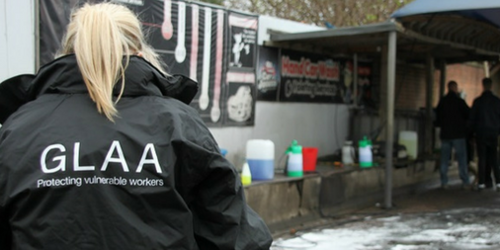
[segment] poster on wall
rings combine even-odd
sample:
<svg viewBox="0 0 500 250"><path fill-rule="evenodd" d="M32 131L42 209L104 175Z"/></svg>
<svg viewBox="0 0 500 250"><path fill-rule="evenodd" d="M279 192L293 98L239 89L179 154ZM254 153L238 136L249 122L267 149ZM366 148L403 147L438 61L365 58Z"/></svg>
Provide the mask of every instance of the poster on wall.
<svg viewBox="0 0 500 250"><path fill-rule="evenodd" d="M279 56L279 49L267 47L259 46L259 52L257 70L257 100L262 101L278 101L278 90L280 79Z"/></svg>
<svg viewBox="0 0 500 250"><path fill-rule="evenodd" d="M358 62L358 83L357 90L356 101L359 106L363 106L367 107L376 108L376 104L373 92L373 79L372 69L373 65L372 62L367 61L365 62ZM353 86L354 79L353 75L354 67L352 61L346 61L343 72L344 84L344 95L345 103L353 103L354 99L354 84Z"/></svg>
<svg viewBox="0 0 500 250"><path fill-rule="evenodd" d="M168 74L181 74L189 77L199 83L199 92L191 104L198 112L208 126L222 126L224 111L222 106L225 102L224 85L229 55L228 25L228 12L223 9L191 2L168 0L161 1L145 0L116 0L112 1L123 4L138 14L149 42L165 64ZM71 0L67 1L40 1L40 47L42 64L50 61L58 48L63 34L55 31L63 31L69 22L69 16L73 7L86 1L79 0ZM90 1L86 2L102 2L102 1ZM52 44L58 44L57 48Z"/></svg>
<svg viewBox="0 0 500 250"><path fill-rule="evenodd" d="M341 70L341 61L325 57L321 55L299 52L288 50L282 50L280 56L281 60L281 81L279 89L279 100L285 102L307 102L330 103L344 103L344 96L340 68Z"/></svg>
<svg viewBox="0 0 500 250"><path fill-rule="evenodd" d="M227 79L227 91L226 114L224 125L231 126L246 126L254 124L255 115L255 73L249 72L228 72L226 79Z"/></svg>
<svg viewBox="0 0 500 250"><path fill-rule="evenodd" d="M226 77L225 96L225 113L224 126L249 126L254 125L255 117L256 85L255 87L256 75L255 75L257 44L257 39L258 17L254 15L246 15L229 11L228 18L229 33L228 37L229 45L228 49L229 53L228 71Z"/></svg>
<svg viewBox="0 0 500 250"><path fill-rule="evenodd" d="M230 44L230 56L229 67L233 70L244 70L253 71L255 67L255 63L257 43L257 38L258 18L255 16L246 15L230 12L229 16Z"/></svg>

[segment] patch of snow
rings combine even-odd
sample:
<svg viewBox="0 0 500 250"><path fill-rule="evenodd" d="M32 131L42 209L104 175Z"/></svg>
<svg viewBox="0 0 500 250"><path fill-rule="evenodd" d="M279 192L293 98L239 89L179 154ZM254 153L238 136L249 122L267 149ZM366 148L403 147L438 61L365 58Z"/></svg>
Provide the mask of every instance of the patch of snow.
<svg viewBox="0 0 500 250"><path fill-rule="evenodd" d="M289 250L293 249L314 250L333 250L337 249L346 250L420 250L455 249L500 249L500 209L491 210L483 210L473 209L472 210L451 211L440 213L401 215L374 219L370 217L361 218L358 222L349 223L339 227L298 233L296 237L289 239L276 239L271 249L276 250Z"/></svg>

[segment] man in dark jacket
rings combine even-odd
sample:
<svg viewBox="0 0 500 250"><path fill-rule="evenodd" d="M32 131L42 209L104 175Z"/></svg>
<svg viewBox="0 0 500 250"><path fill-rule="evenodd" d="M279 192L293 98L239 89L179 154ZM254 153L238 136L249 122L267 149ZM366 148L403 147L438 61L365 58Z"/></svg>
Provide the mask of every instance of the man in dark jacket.
<svg viewBox="0 0 500 250"><path fill-rule="evenodd" d="M436 110L437 118L437 124L441 129L440 137L441 139L441 161L440 168L441 184L444 189L448 188L448 178L447 174L448 170L450 156L453 148L454 148L458 163L460 176L464 187L468 187L469 183L467 164L466 145L467 123L469 112L469 108L463 99L460 98L458 94L458 84L454 81L450 81L448 84L448 94L441 99Z"/></svg>
<svg viewBox="0 0 500 250"><path fill-rule="evenodd" d="M500 99L493 94L491 90L492 86L492 80L489 78L484 78L482 81L484 91L481 96L480 96L474 100L470 117L470 121L475 133L478 158L478 170L479 180L477 188L480 191L486 187L485 183L487 178L486 176L490 174L492 168L497 184L497 190L500 190L500 171L497 160L497 151L498 139L500 128Z"/></svg>

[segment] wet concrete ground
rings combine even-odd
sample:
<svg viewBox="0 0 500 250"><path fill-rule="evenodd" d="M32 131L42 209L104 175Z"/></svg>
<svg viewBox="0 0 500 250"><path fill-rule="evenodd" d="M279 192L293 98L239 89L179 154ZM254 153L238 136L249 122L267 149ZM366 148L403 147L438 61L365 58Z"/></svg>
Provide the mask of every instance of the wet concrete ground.
<svg viewBox="0 0 500 250"><path fill-rule="evenodd" d="M458 183L447 190L436 188L415 195L393 198L394 207L390 209L383 209L375 205L370 207L351 212L344 216L334 219L323 225L295 232L275 239L272 250L305 249L340 249L344 250L355 249L371 250L380 249L403 250L429 250L440 249L444 250L465 249L500 249L500 192L489 190L478 192L470 190L463 190Z"/></svg>

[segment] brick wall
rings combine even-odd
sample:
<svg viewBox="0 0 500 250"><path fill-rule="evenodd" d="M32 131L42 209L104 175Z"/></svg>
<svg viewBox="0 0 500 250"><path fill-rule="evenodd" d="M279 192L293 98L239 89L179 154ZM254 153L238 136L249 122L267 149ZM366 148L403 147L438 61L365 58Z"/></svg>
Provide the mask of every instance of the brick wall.
<svg viewBox="0 0 500 250"><path fill-rule="evenodd" d="M424 66L418 65L398 64L397 67L395 96L395 108L398 110L417 110L425 107L426 93L426 70ZM455 80L458 84L460 90L464 92L468 105L471 106L474 99L480 95L482 91L481 81L485 76L483 66L478 64L453 64L446 67L447 72L446 83L451 80ZM439 100L439 87L440 71L436 69L434 77L434 83L433 106L436 106ZM500 87L499 83L495 82L494 90L498 95ZM447 93L446 84L445 86L445 94ZM386 98L382 96L382 102ZM384 90L381 95L385 94Z"/></svg>
<svg viewBox="0 0 500 250"><path fill-rule="evenodd" d="M425 68L418 65L399 64L398 63L396 73L395 104L395 108L399 110L417 110L422 107L425 107L426 89L426 81Z"/></svg>
<svg viewBox="0 0 500 250"><path fill-rule="evenodd" d="M447 72L446 83L451 80L454 80L458 83L459 89L465 95L465 99L468 105L471 106L474 99L479 96L482 92L482 85L481 80L485 77L484 66L477 64L454 64L450 65L447 65ZM435 82L437 86L434 93L439 93L439 78L440 72L436 70L435 78ZM438 94L435 94L433 102L434 106L436 106L438 102ZM447 89L445 85L445 94L447 93Z"/></svg>

